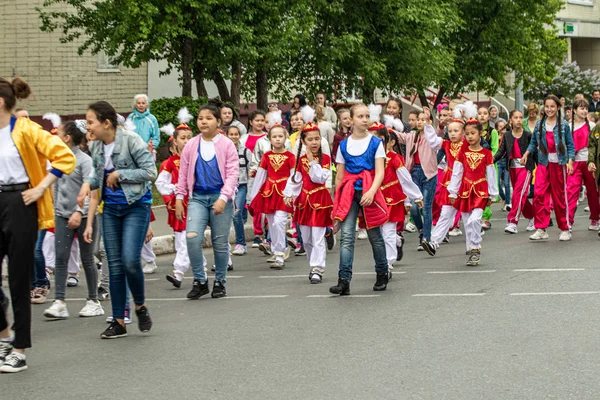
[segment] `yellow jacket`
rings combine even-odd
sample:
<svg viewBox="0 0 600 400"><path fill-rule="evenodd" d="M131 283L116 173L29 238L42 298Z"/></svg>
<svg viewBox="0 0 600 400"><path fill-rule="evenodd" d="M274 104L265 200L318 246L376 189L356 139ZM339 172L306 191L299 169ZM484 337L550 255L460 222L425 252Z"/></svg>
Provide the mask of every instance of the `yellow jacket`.
<svg viewBox="0 0 600 400"><path fill-rule="evenodd" d="M76 168L76 158L66 144L59 138L43 130L41 126L28 119L19 118L16 122L11 135L16 147L19 152L29 178L31 187L37 186L47 174L46 161L50 161L52 168L60 173L69 174ZM38 217L38 227L41 230L55 227L53 201L49 190L37 201Z"/></svg>

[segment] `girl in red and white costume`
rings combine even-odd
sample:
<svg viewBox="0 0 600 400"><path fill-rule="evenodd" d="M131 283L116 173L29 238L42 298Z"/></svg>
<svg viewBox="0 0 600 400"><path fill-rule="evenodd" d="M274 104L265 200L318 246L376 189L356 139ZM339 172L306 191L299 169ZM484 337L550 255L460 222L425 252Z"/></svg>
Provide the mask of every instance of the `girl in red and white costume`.
<svg viewBox="0 0 600 400"><path fill-rule="evenodd" d="M310 122L302 129L299 144L296 161L294 169L295 173L288 179L284 193L284 200L287 206L295 205L294 220L300 230L310 267L309 278L311 284L317 284L322 282L322 277L325 271L327 247L325 237L327 228L333 224L331 214L333 206L333 202L327 187L327 183L331 176L330 166L331 162L330 156L324 154L321 147L322 141L318 125ZM301 156L303 145L307 148L306 154Z"/></svg>
<svg viewBox="0 0 600 400"><path fill-rule="evenodd" d="M448 188L450 203L461 212L465 230L466 243L468 255L467 266L475 266L479 264L482 238L481 231L481 219L485 208L491 204L493 198L499 194L496 172L493 162L492 152L481 146L481 133L483 129L481 123L466 111L465 116L469 117L465 127L465 136L469 146L459 153L454 163L452 178Z"/></svg>
<svg viewBox="0 0 600 400"><path fill-rule="evenodd" d="M252 201L248 209L253 216L259 213L266 215L270 229L271 245L273 256L271 269L284 269L284 253L287 247L286 232L287 215L293 211L292 207L285 204L283 194L287 181L293 173L295 162L295 156L285 148L287 133L284 127L279 124L273 124L268 133L271 144L271 150L266 152L262 158L255 179L251 194Z"/></svg>
<svg viewBox="0 0 600 400"><path fill-rule="evenodd" d="M410 174L405 166L404 158L392 150L397 144L397 137L394 130L378 122L374 122L368 130L372 134L382 140L386 151L386 159L383 182L380 188L384 196L388 209L389 219L381 228L382 235L385 243L387 261L389 271L393 270L393 263L398 260L398 253L402 251L402 239L397 236L397 225L404 222L405 218L411 207L411 200L415 202L419 207L422 207L423 195L417 186L412 180Z"/></svg>
<svg viewBox="0 0 600 400"><path fill-rule="evenodd" d="M186 232L186 224L187 218L185 215L182 221L178 220L175 214L175 206L176 201L175 190L179 179L180 159L180 155L187 142L192 138L192 130L187 124L193 117L188 111L185 106L178 112L178 119L180 123L175 129L171 123L159 129L170 136L169 143L174 146L175 153L162 163L158 177L155 183L158 190L163 197L168 213L168 223L174 231L176 256L173 265L173 273L166 276L166 279L173 284L176 288L180 288L183 277L185 273L190 267L190 262L187 249ZM183 201L185 213L187 213L188 198L186 196Z"/></svg>
<svg viewBox="0 0 600 400"><path fill-rule="evenodd" d="M574 221L574 217L582 184L585 185L590 213L590 221L589 230L596 231L600 229L598 222L600 218L599 210L600 206L599 201L598 190L595 179L594 174L588 170L587 162L588 160L588 138L591 130L596 124L590 123L587 118L589 105L587 100L583 99L577 99L573 105L573 113L572 132L575 151L575 156L573 169L573 173L567 177L567 188L568 202L569 222L572 227Z"/></svg>

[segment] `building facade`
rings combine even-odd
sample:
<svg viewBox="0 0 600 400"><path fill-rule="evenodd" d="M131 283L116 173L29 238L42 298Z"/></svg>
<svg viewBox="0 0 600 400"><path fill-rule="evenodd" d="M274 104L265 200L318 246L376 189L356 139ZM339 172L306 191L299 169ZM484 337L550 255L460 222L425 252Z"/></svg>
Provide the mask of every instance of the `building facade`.
<svg viewBox="0 0 600 400"><path fill-rule="evenodd" d="M595 69L600 70L600 0L566 0L564 7L557 16L556 23L560 31L560 35L566 38L569 44L569 48L568 57L569 61L576 61L582 70L591 69Z"/></svg>
<svg viewBox="0 0 600 400"><path fill-rule="evenodd" d="M32 88L33 94L30 99L17 105L28 110L32 116L39 116L47 112L55 112L63 116L84 114L89 104L94 101L103 100L108 101L120 112L132 111L133 98L135 94L148 92L148 69L146 65L136 69L131 69L111 64L109 59L103 54L93 55L89 53L79 56L77 52L78 42L60 44L60 32L49 33L40 31L41 21L35 7L42 7L45 0L0 0L0 77L8 78L19 76L26 80Z"/></svg>

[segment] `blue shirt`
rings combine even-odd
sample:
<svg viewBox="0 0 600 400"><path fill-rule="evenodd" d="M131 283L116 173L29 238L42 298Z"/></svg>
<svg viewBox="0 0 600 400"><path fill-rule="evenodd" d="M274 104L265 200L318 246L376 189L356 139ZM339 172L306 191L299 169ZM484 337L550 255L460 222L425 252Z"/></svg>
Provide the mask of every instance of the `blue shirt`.
<svg viewBox="0 0 600 400"><path fill-rule="evenodd" d="M110 170L105 170L104 179L102 198L105 204L116 205L128 205L127 199L123 190L120 185L117 185L115 189L111 189L105 184L109 174L116 170L112 169ZM152 204L152 193L149 189L141 198L134 203L143 203Z"/></svg>
<svg viewBox="0 0 600 400"><path fill-rule="evenodd" d="M195 176L194 193L201 194L211 194L220 193L221 189L224 185L218 166L217 158L216 157L216 153L211 160L207 161L203 159L201 151L202 140L200 139L198 149L198 157L195 168Z"/></svg>
<svg viewBox="0 0 600 400"><path fill-rule="evenodd" d="M345 170L353 174L358 174L365 170L370 171L375 170L375 157L378 148L382 143L381 139L374 136L372 136L366 151L361 156L353 156L347 152L348 137L341 142L339 149L342 153L345 163ZM355 183L355 190L362 190L362 178Z"/></svg>

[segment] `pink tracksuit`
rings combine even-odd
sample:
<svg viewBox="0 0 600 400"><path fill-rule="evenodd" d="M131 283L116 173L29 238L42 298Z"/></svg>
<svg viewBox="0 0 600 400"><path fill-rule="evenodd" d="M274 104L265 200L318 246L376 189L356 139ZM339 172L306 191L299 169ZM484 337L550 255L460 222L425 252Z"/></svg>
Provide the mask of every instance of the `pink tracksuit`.
<svg viewBox="0 0 600 400"><path fill-rule="evenodd" d="M508 214L507 218L509 223L517 224L521 213L528 219L534 218L534 209L528 198L529 188L531 180L531 173L525 169L525 166L520 166L519 161L522 157L521 151L519 147L518 139L515 138L513 148L509 160L509 171L511 182L513 186L512 203L512 207Z"/></svg>
<svg viewBox="0 0 600 400"><path fill-rule="evenodd" d="M584 124L573 131L573 137L575 150L574 173L567 178L567 187L569 210L569 221L572 226L574 220L574 216L580 191L581 185L584 184L587 190L588 204L590 208L590 220L595 221L600 220L599 210L600 206L599 201L598 191L593 173L588 171L587 161L588 159L588 138L590 131L588 124Z"/></svg>

